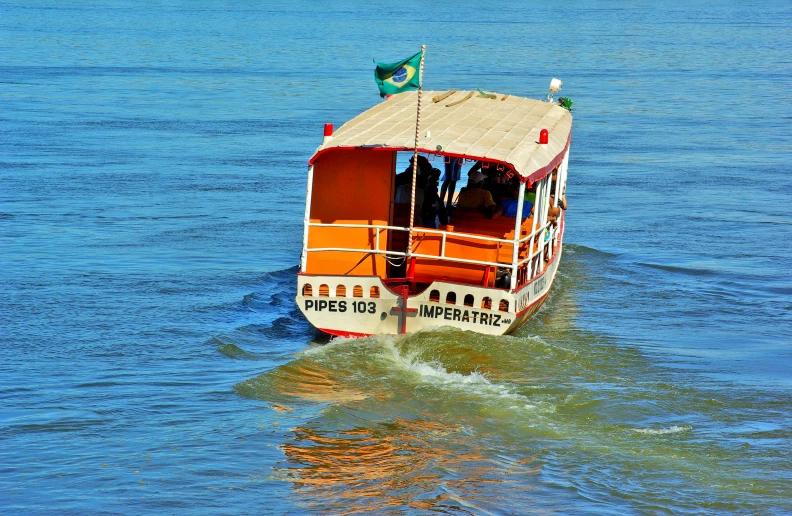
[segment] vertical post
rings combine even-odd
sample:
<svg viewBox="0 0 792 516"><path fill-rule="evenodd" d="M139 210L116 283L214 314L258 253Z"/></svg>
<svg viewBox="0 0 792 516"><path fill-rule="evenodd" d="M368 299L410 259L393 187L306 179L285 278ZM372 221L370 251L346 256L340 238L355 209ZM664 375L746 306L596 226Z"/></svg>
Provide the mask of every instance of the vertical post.
<svg viewBox="0 0 792 516"><path fill-rule="evenodd" d="M559 169L559 179L560 183L558 188L559 190L558 197L559 203L565 194L567 179L570 147L567 147L567 152L562 161L561 165Z"/></svg>
<svg viewBox="0 0 792 516"><path fill-rule="evenodd" d="M565 192L568 169L569 155L570 151L570 147L567 147L567 152L563 159L561 166L559 170L560 171L561 187L561 195L558 197L561 198Z"/></svg>
<svg viewBox="0 0 792 516"><path fill-rule="evenodd" d="M529 242L528 259L529 257L528 266L528 275L527 280L531 280L534 276L533 257L533 252L535 241L535 233L534 235L539 218L540 209L539 204L540 197L539 196L541 183L537 187L537 191L534 200L534 215L532 219L530 228L531 236Z"/></svg>
<svg viewBox="0 0 792 516"><path fill-rule="evenodd" d="M418 143L420 127L421 102L422 92L423 69L424 67L425 45L421 45L422 52L420 64L419 79L419 86L417 94L417 103L416 126L414 144L413 169L412 180L408 237L407 247L406 251L408 256L412 255L413 225L415 206L415 198L417 177L418 157Z"/></svg>
<svg viewBox="0 0 792 516"><path fill-rule="evenodd" d="M304 215L304 228L303 247L301 257L301 265L300 269L302 273L306 272L308 248L308 239L310 219L310 214L312 194L313 168L312 164L308 170L306 190L306 203Z"/></svg>
<svg viewBox="0 0 792 516"><path fill-rule="evenodd" d="M555 192L552 207L557 207L560 203L559 199L561 174L561 165L560 163L556 169ZM552 258L554 246L558 229L557 223L556 226L552 226L548 228L549 237L548 254L548 258ZM552 175L551 178L549 184L552 183ZM553 189L549 187L551 192Z"/></svg>
<svg viewBox="0 0 792 516"><path fill-rule="evenodd" d="M544 272L544 259L545 255L544 251L545 247L545 241L544 236L547 224L547 213L549 205L549 189L551 177L548 174L542 181L542 192L541 196L542 200L542 208L540 216L540 229L544 229L541 233L540 250L538 268L538 272Z"/></svg>
<svg viewBox="0 0 792 516"><path fill-rule="evenodd" d="M511 292L515 290L517 282L519 254L519 244L521 236L522 216L524 201L525 183L524 181L520 181L517 210L515 222L515 230L513 243L512 264L512 270L510 288Z"/></svg>

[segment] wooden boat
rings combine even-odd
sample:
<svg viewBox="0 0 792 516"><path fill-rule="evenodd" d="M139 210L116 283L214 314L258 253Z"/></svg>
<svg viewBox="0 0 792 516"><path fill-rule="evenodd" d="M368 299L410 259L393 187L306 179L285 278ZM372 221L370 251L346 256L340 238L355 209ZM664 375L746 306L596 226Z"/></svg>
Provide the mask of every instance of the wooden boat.
<svg viewBox="0 0 792 516"><path fill-rule="evenodd" d="M566 185L572 120L569 110L555 103L499 94L480 95L470 91L445 92L422 92L434 102L426 102L417 145L418 151L441 168L444 159L459 158L491 164L505 176L519 179L519 199L523 199L526 187L535 187L536 197L531 217L521 217L522 203L518 203L518 216L489 219L479 213L454 211L448 225L435 228L413 225L404 205L394 204L397 152L415 152L416 117L416 91L395 95L347 122L332 135L332 126L325 125L325 139L309 160L303 243L296 301L306 318L321 331L338 336L367 336L375 334L398 334L446 326L488 334L510 334L536 312L549 294L561 257L564 222L563 210L554 222L547 215L563 199ZM560 193L551 198L551 189Z"/></svg>

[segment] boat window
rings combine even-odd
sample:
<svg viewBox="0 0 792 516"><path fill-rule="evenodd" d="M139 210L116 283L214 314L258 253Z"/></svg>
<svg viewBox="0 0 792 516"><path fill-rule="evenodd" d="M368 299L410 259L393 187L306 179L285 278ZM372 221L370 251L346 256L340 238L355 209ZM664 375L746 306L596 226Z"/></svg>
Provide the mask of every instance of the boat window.
<svg viewBox="0 0 792 516"><path fill-rule="evenodd" d="M336 288L336 297L346 297L346 287L343 285L338 285Z"/></svg>
<svg viewBox="0 0 792 516"><path fill-rule="evenodd" d="M509 308L509 301L507 300L501 300L499 304L499 311L504 312L508 312Z"/></svg>
<svg viewBox="0 0 792 516"><path fill-rule="evenodd" d="M379 298L380 296L380 292L378 287L376 286L372 286L370 289L370 298Z"/></svg>
<svg viewBox="0 0 792 516"><path fill-rule="evenodd" d="M309 297L313 296L311 284L305 284L303 287L302 291L302 295L308 297Z"/></svg>
<svg viewBox="0 0 792 516"><path fill-rule="evenodd" d="M472 307L474 304L474 298L472 294L467 294L464 299L464 306Z"/></svg>
<svg viewBox="0 0 792 516"><path fill-rule="evenodd" d="M356 284L353 288L353 297L360 298L364 297L363 296L363 290L361 286Z"/></svg>
<svg viewBox="0 0 792 516"><path fill-rule="evenodd" d="M452 305L456 303L456 294L453 292L448 292L446 298L446 304L452 304Z"/></svg>
<svg viewBox="0 0 792 516"><path fill-rule="evenodd" d="M481 308L483 309L490 310L492 307L492 302L491 298L485 296L482 300Z"/></svg>
<svg viewBox="0 0 792 516"><path fill-rule="evenodd" d="M430 292L429 301L432 302L439 302L440 298L440 294L438 290L433 290Z"/></svg>
<svg viewBox="0 0 792 516"><path fill-rule="evenodd" d="M325 284L321 284L319 288L319 296L322 297L329 297L329 286Z"/></svg>

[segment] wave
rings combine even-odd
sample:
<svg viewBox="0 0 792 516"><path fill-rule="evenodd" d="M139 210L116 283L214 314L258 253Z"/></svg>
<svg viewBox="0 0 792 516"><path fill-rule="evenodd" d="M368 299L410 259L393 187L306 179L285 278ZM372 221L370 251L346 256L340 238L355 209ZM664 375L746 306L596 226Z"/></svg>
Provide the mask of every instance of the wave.
<svg viewBox="0 0 792 516"><path fill-rule="evenodd" d="M222 343L216 350L228 357L233 359L256 360L262 358L257 355L253 353L248 352L241 348L233 344L229 343ZM213 340L220 342L219 339L214 338Z"/></svg>
<svg viewBox="0 0 792 516"><path fill-rule="evenodd" d="M708 269L668 265L656 264L644 262L637 262L637 265L654 269L670 272L694 276L708 276L717 274L716 272Z"/></svg>
<svg viewBox="0 0 792 516"><path fill-rule="evenodd" d="M688 432L692 430L692 426L686 425L679 426L674 424L673 426L666 428L652 429L654 428L645 428L633 429L634 432L645 434L658 435L671 434L684 432Z"/></svg>

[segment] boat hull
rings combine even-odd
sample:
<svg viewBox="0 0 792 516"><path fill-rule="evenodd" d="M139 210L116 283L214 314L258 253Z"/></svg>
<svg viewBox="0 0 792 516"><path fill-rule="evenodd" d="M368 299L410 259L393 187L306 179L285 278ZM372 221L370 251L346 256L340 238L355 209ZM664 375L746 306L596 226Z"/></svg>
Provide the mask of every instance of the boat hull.
<svg viewBox="0 0 792 516"><path fill-rule="evenodd" d="M323 332L336 336L361 337L379 334L399 334L448 327L494 335L502 335L512 333L528 320L542 305L548 296L560 262L563 232L560 232L553 255L543 272L514 292L506 290L439 281L435 281L423 292L406 298L389 289L378 276L340 276L299 274L297 304L310 323ZM336 296L339 285L346 294L359 293L359 297ZM457 299L454 305L445 301L450 297ZM308 289L313 295L303 295Z"/></svg>

